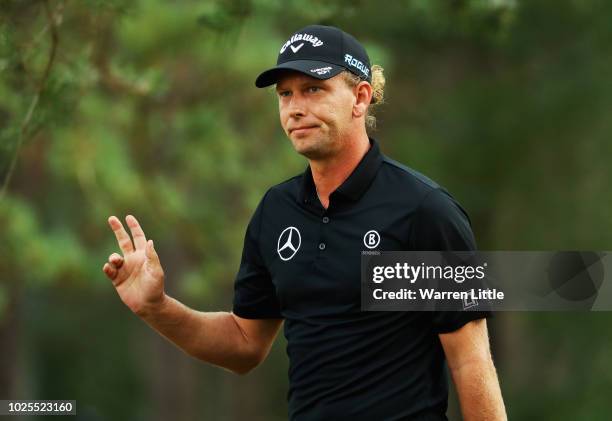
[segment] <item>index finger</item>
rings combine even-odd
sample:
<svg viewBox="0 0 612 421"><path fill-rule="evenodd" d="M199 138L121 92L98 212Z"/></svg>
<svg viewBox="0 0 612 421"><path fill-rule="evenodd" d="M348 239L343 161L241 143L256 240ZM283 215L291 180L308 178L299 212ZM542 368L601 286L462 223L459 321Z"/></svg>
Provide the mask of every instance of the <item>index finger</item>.
<svg viewBox="0 0 612 421"><path fill-rule="evenodd" d="M134 251L134 247L132 241L130 237L125 230L119 219L114 216L108 218L108 222L116 237L118 243L120 247L124 254L130 253Z"/></svg>

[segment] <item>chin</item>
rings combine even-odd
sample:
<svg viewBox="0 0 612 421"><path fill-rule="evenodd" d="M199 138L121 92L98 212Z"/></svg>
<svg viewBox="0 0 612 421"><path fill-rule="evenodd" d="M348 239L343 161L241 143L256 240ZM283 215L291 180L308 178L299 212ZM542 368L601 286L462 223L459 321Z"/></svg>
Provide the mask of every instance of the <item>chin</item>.
<svg viewBox="0 0 612 421"><path fill-rule="evenodd" d="M309 159L320 159L325 157L333 150L329 137L328 137L319 132L317 133L310 133L306 135L302 135L290 134L289 137L297 153L302 155Z"/></svg>
<svg viewBox="0 0 612 421"><path fill-rule="evenodd" d="M321 159L327 155L325 146L323 143L314 141L310 142L305 139L301 139L292 143L296 152L304 156L309 159Z"/></svg>

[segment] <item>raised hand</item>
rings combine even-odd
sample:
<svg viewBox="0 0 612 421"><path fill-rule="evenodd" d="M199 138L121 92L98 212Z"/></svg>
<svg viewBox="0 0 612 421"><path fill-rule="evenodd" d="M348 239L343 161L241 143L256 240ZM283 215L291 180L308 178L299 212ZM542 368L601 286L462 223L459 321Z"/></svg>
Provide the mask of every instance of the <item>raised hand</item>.
<svg viewBox="0 0 612 421"><path fill-rule="evenodd" d="M128 214L126 221L133 238L133 242L119 219L114 216L109 217L108 222L116 237L119 246L123 254L114 253L110 255L108 261L103 267L103 271L112 282L122 301L136 314L142 315L160 305L165 298L164 287L164 272L152 240L147 241L145 234L134 216Z"/></svg>

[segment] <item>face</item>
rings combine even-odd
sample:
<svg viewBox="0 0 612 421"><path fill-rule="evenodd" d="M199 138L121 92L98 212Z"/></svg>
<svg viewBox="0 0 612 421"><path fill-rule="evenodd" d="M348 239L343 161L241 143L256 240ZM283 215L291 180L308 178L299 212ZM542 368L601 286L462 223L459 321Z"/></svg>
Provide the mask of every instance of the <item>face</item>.
<svg viewBox="0 0 612 421"><path fill-rule="evenodd" d="M354 109L356 98L354 90L349 87L341 75L325 80L319 80L297 72L288 72L281 77L277 83L276 88L279 104L280 121L283 128L297 152L313 160L322 159L332 156L342 149L344 141L350 137L351 130L355 128Z"/></svg>

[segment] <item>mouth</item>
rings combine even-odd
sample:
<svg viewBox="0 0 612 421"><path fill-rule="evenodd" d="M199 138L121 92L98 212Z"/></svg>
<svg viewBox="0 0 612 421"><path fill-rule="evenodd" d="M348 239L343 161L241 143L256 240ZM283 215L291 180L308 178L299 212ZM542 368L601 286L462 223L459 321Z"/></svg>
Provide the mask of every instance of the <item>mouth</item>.
<svg viewBox="0 0 612 421"><path fill-rule="evenodd" d="M289 134L302 134L314 129L318 127L319 126L313 125L309 126L303 126L289 129Z"/></svg>

